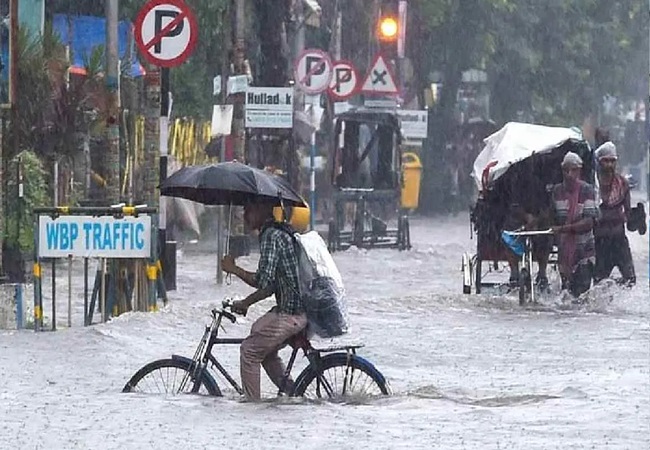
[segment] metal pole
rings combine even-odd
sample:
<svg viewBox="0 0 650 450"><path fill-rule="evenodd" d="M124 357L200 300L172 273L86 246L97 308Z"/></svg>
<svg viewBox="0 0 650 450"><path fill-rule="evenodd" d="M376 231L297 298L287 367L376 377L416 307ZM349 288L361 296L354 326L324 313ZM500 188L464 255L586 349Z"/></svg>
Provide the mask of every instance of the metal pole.
<svg viewBox="0 0 650 450"><path fill-rule="evenodd" d="M90 325L88 319L89 315L88 310L88 267L89 261L88 263L88 258L84 258L84 326Z"/></svg>
<svg viewBox="0 0 650 450"><path fill-rule="evenodd" d="M51 288L52 302L52 331L56 331L56 262L56 258L52 258L52 284Z"/></svg>
<svg viewBox="0 0 650 450"><path fill-rule="evenodd" d="M106 161L107 201L111 204L118 203L120 195L119 171L119 141L120 137L119 120L120 97L119 92L119 69L118 46L118 0L105 0L106 30L106 71L105 84L108 95L108 113L106 121L106 129L109 146Z"/></svg>
<svg viewBox="0 0 650 450"><path fill-rule="evenodd" d="M228 22L227 18L231 8L227 7L222 12L222 20L221 39L227 48L223 48L221 71L221 104L225 105L228 99L227 86L227 81L229 76L229 72L228 68L229 64L228 57L229 49L226 29ZM225 230L224 222L225 220L225 206L218 206L217 229L217 254L216 281L218 285L222 285L224 281L223 272L221 266L221 261L224 255L224 240L223 238ZM225 141L226 137L224 135L220 149L219 162L224 162L226 157L225 152Z"/></svg>
<svg viewBox="0 0 650 450"><path fill-rule="evenodd" d="M35 215L34 228L35 231L34 236L34 264L33 268L34 288L34 331L36 332L42 329L42 290L41 278L42 272L41 267L41 263L39 255L39 244L40 226L39 215Z"/></svg>
<svg viewBox="0 0 650 450"><path fill-rule="evenodd" d="M15 120L16 110L18 104L17 100L18 60L18 52L17 45L19 21L18 13L19 9L19 0L10 0L10 10L9 14L10 24L10 62L9 85L9 101L12 106L12 110L14 114L13 120ZM18 133L14 133L14 137L18 135ZM14 145L17 143L15 140Z"/></svg>
<svg viewBox="0 0 650 450"><path fill-rule="evenodd" d="M100 296L101 318L102 316L101 322L104 323L107 317L106 310L106 259L102 258L100 261L101 269L100 292Z"/></svg>
<svg viewBox="0 0 650 450"><path fill-rule="evenodd" d="M54 162L53 169L53 189L54 193L53 198L54 205L55 207L59 206L59 201L58 196L59 190L59 186L58 182L59 178L59 162L57 158Z"/></svg>
<svg viewBox="0 0 650 450"><path fill-rule="evenodd" d="M647 169L647 176L646 185L648 205L650 209L650 111L648 107L650 104L650 65L649 68L649 80L648 78L649 85L649 89L648 102L646 108L646 115L648 139L647 164L646 171ZM648 268L649 282L650 287L650 258L649 260ZM650 18L650 0L648 6L648 13ZM650 238L649 241L649 245L648 249L650 254ZM650 42L650 26L649 28L649 44ZM650 54L650 45L649 47L649 56Z"/></svg>
<svg viewBox="0 0 650 450"><path fill-rule="evenodd" d="M316 146L316 130L311 135L310 158L310 229L314 231L315 227L314 220L316 208L316 193L315 174L316 172L315 168Z"/></svg>
<svg viewBox="0 0 650 450"><path fill-rule="evenodd" d="M16 246L18 251L22 252L20 244L20 234L22 218L23 207L24 189L22 167L22 158L20 155L17 159L16 176L17 174L17 187L18 205L16 225ZM24 271L22 253L19 259L21 265L20 269L21 275ZM22 275L20 282L24 281Z"/></svg>
<svg viewBox="0 0 650 450"><path fill-rule="evenodd" d="M72 312L71 314L72 306L72 255L68 255L68 317L67 315L68 323L68 328L72 328Z"/></svg>
<svg viewBox="0 0 650 450"><path fill-rule="evenodd" d="M340 60L342 57L342 16L341 1L337 0L336 5L336 20L335 37L334 56L336 60Z"/></svg>

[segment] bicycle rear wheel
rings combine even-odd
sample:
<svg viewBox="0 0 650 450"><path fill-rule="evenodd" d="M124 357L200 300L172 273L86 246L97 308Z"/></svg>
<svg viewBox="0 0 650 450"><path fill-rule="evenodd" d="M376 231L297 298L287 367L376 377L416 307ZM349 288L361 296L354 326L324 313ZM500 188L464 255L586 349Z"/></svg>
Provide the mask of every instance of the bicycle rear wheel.
<svg viewBox="0 0 650 450"><path fill-rule="evenodd" d="M374 397L386 395L390 395L390 389L385 378L370 362L356 355L349 356L345 353L336 353L327 355L319 360L320 376L318 376L317 371L312 365L308 366L299 376L295 384L293 395L316 399L323 398L335 400L355 398Z"/></svg>
<svg viewBox="0 0 650 450"><path fill-rule="evenodd" d="M133 392L151 394L177 395L189 393L212 396L221 396L221 392L218 386L210 374L204 371L200 376L200 384L195 382L198 375L191 359L182 357L157 360L146 365L136 372L123 388L122 392Z"/></svg>

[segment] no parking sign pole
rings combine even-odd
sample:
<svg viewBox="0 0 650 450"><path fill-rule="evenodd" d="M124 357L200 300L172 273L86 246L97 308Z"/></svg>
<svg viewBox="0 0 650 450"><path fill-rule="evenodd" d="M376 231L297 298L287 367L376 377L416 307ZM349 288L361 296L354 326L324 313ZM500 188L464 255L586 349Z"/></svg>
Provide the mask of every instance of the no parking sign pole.
<svg viewBox="0 0 650 450"><path fill-rule="evenodd" d="M331 59L327 53L317 49L306 49L296 60L294 66L294 77L298 88L302 91L308 94L315 95L323 93L329 88L333 73L333 67ZM310 230L314 230L314 219L316 208L315 174L316 146L316 130L311 135L310 152Z"/></svg>
<svg viewBox="0 0 650 450"><path fill-rule="evenodd" d="M310 162L310 229L313 230L315 229L315 222L314 218L316 209L316 199L315 168L316 146L316 130L311 135Z"/></svg>
<svg viewBox="0 0 650 450"><path fill-rule="evenodd" d="M135 21L134 30L134 39L143 57L152 64L161 67L161 91L159 124L160 128L159 143L160 150L159 173L160 183L167 178L168 138L168 122L170 111L169 87L170 83L169 68L178 66L185 62L193 51L197 43L199 31L197 21L190 7L182 0L149 0L140 10ZM163 273L167 290L175 290L175 258L166 252L167 243L166 228L166 210L164 201L160 201L159 222L159 243L160 251L159 255L162 259ZM170 243L170 253L176 250Z"/></svg>

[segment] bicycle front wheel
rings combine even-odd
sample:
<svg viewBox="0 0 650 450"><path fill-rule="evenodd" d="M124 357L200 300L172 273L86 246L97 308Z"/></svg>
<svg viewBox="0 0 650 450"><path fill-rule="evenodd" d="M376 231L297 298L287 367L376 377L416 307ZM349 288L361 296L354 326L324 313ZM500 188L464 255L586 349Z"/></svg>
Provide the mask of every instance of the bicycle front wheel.
<svg viewBox="0 0 650 450"><path fill-rule="evenodd" d="M151 394L180 395L189 393L212 396L221 396L220 389L210 374L205 371L200 375L200 380L196 380L199 375L192 360L184 357L175 357L170 359L163 359L151 362L137 371L124 387L122 392L131 392Z"/></svg>
<svg viewBox="0 0 650 450"><path fill-rule="evenodd" d="M337 353L327 355L319 360L320 374L312 364L301 373L296 381L293 395L314 399L325 398L333 400L373 397L390 395L390 389L385 378L370 362L356 355L350 356L344 353Z"/></svg>

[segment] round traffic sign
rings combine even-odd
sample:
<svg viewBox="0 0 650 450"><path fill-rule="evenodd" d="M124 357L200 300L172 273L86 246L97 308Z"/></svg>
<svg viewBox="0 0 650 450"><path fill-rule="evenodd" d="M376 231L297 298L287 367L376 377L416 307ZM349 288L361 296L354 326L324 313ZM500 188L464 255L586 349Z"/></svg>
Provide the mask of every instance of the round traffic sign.
<svg viewBox="0 0 650 450"><path fill-rule="evenodd" d="M196 45L198 37L198 26L195 16L187 4L181 0L149 0L139 12L134 25L134 37L137 45L144 57L152 64L164 67L173 67L182 64L189 56Z"/></svg>
<svg viewBox="0 0 650 450"><path fill-rule="evenodd" d="M294 74L296 85L304 92L310 94L318 94L323 92L328 89L332 75L332 62L327 53L321 50L315 49L309 49L302 52L302 53L296 61L294 67Z"/></svg>
<svg viewBox="0 0 650 450"><path fill-rule="evenodd" d="M351 61L344 60L334 62L332 78L329 85L328 92L335 100L345 100L356 94L359 88L360 79L359 74Z"/></svg>

